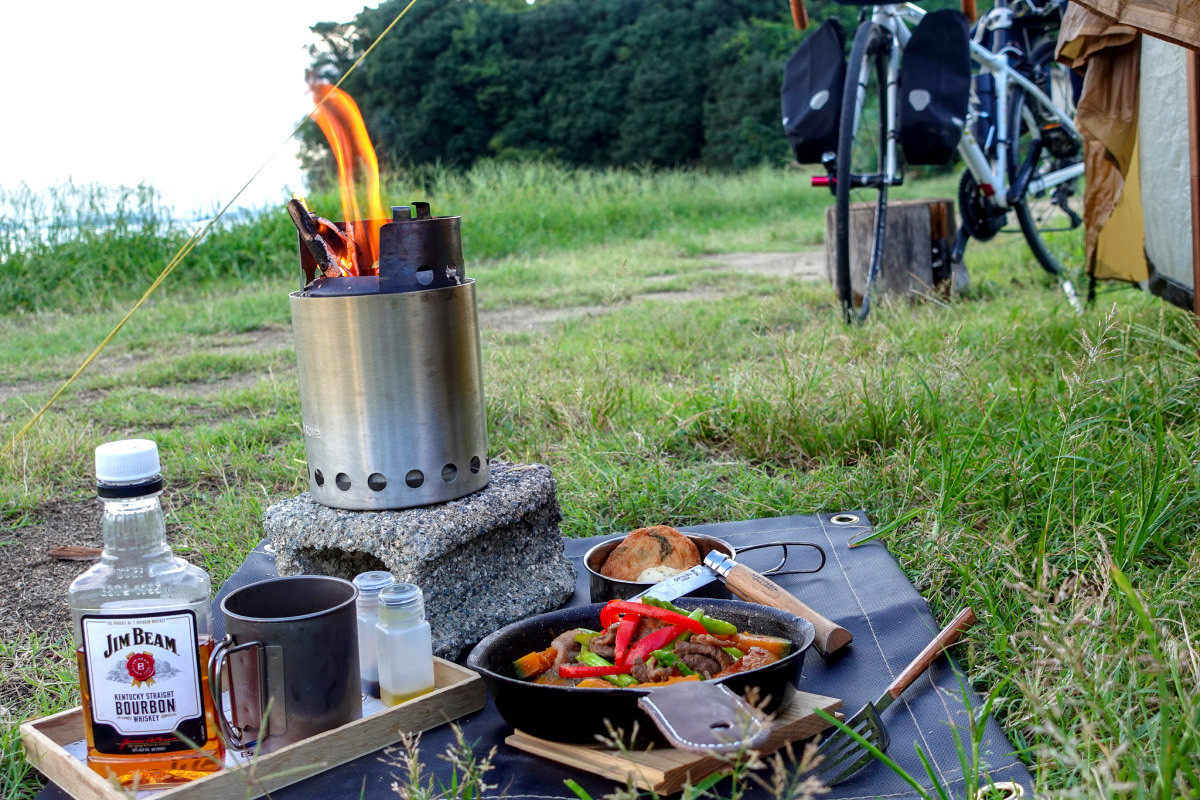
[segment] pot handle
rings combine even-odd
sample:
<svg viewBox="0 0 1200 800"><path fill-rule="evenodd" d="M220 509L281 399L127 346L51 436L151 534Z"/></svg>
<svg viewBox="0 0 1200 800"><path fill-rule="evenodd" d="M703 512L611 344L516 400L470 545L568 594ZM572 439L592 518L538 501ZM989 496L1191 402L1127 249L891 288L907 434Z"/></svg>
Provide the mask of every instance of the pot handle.
<svg viewBox="0 0 1200 800"><path fill-rule="evenodd" d="M735 549L735 558L739 557L745 552L772 547L783 547L783 554L778 563L769 569L757 570L762 575L783 575L816 573L822 570L826 562L826 552L821 546L815 543L796 541L776 541L778 542L761 543ZM814 548L820 555L820 563L814 568L783 570L782 568L789 559L789 547L807 547Z"/></svg>
<svg viewBox="0 0 1200 800"><path fill-rule="evenodd" d="M257 740L248 742L244 740L242 733L226 716L221 694L221 689L225 666L229 656L235 653L259 647L259 653L257 658L259 683L257 695L260 704L259 717L261 727L266 718L266 709L262 706L265 690L265 646L262 642L254 641L236 645L231 635L227 634L223 640L213 648L208 664L209 690L220 736L227 747L239 752L243 752L254 745Z"/></svg>
<svg viewBox="0 0 1200 800"><path fill-rule="evenodd" d="M764 714L722 684L682 681L657 689L639 698L638 705L650 718L672 746L690 752L704 754L737 753L760 746L770 734L770 725Z"/></svg>

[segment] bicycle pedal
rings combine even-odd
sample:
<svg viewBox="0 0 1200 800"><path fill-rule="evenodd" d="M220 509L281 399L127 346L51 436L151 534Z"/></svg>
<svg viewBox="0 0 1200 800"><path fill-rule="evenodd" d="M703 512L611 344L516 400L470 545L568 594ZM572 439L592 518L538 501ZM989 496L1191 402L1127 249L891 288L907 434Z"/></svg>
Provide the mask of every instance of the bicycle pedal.
<svg viewBox="0 0 1200 800"><path fill-rule="evenodd" d="M1076 157L1079 152L1079 141L1060 123L1055 122L1041 126L1041 137L1044 148L1055 158L1064 159Z"/></svg>

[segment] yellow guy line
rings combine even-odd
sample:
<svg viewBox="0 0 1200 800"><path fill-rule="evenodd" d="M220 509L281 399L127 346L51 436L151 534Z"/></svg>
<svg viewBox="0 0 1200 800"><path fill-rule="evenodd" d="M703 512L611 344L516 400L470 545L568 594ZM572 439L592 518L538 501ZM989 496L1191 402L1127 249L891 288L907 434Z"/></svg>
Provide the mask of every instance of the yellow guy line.
<svg viewBox="0 0 1200 800"><path fill-rule="evenodd" d="M215 224L267 166L277 157L287 144L312 117L324 102L323 98L292 132L209 222L184 243L141 297L78 368L20 430L16 433L5 447L0 457L7 457L13 453L17 444L75 380L95 359L174 269L208 233ZM384 37L393 29L418 0L411 0L406 6L335 84L335 89L340 86Z"/></svg>

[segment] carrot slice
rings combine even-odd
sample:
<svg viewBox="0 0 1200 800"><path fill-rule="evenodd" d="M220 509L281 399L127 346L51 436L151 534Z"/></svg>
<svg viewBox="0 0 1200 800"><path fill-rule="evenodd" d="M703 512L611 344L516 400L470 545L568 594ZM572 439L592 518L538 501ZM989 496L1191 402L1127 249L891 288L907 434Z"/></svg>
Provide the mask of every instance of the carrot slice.
<svg viewBox="0 0 1200 800"><path fill-rule="evenodd" d="M660 682L651 682L635 684L633 688L650 688L659 687L681 682L701 681L701 676L697 674L689 676L675 676Z"/></svg>

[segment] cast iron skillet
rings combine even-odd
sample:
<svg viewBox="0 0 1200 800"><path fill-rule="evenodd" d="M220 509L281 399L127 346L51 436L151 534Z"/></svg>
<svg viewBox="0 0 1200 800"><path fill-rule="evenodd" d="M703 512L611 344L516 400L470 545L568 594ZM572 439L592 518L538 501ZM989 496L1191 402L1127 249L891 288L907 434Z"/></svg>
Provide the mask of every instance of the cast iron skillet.
<svg viewBox="0 0 1200 800"><path fill-rule="evenodd" d="M518 621L487 636L470 653L466 664L481 674L504 721L532 736L565 743L595 743L596 735L607 736L606 719L628 737L636 720L639 732L655 731L650 718L639 709L636 701L653 690L630 688L583 688L534 684L514 677L512 662L531 651L546 649L554 637L572 628L599 629L599 613L604 604L594 604L559 610ZM734 600L681 598L675 604L689 610L702 605L709 615L734 623L740 630L788 638L793 646L788 656L772 664L711 681L724 685L740 696L750 687L757 687L759 699L769 698L763 709L770 713L792 699L805 655L816 634L811 623L790 613L765 606Z"/></svg>

